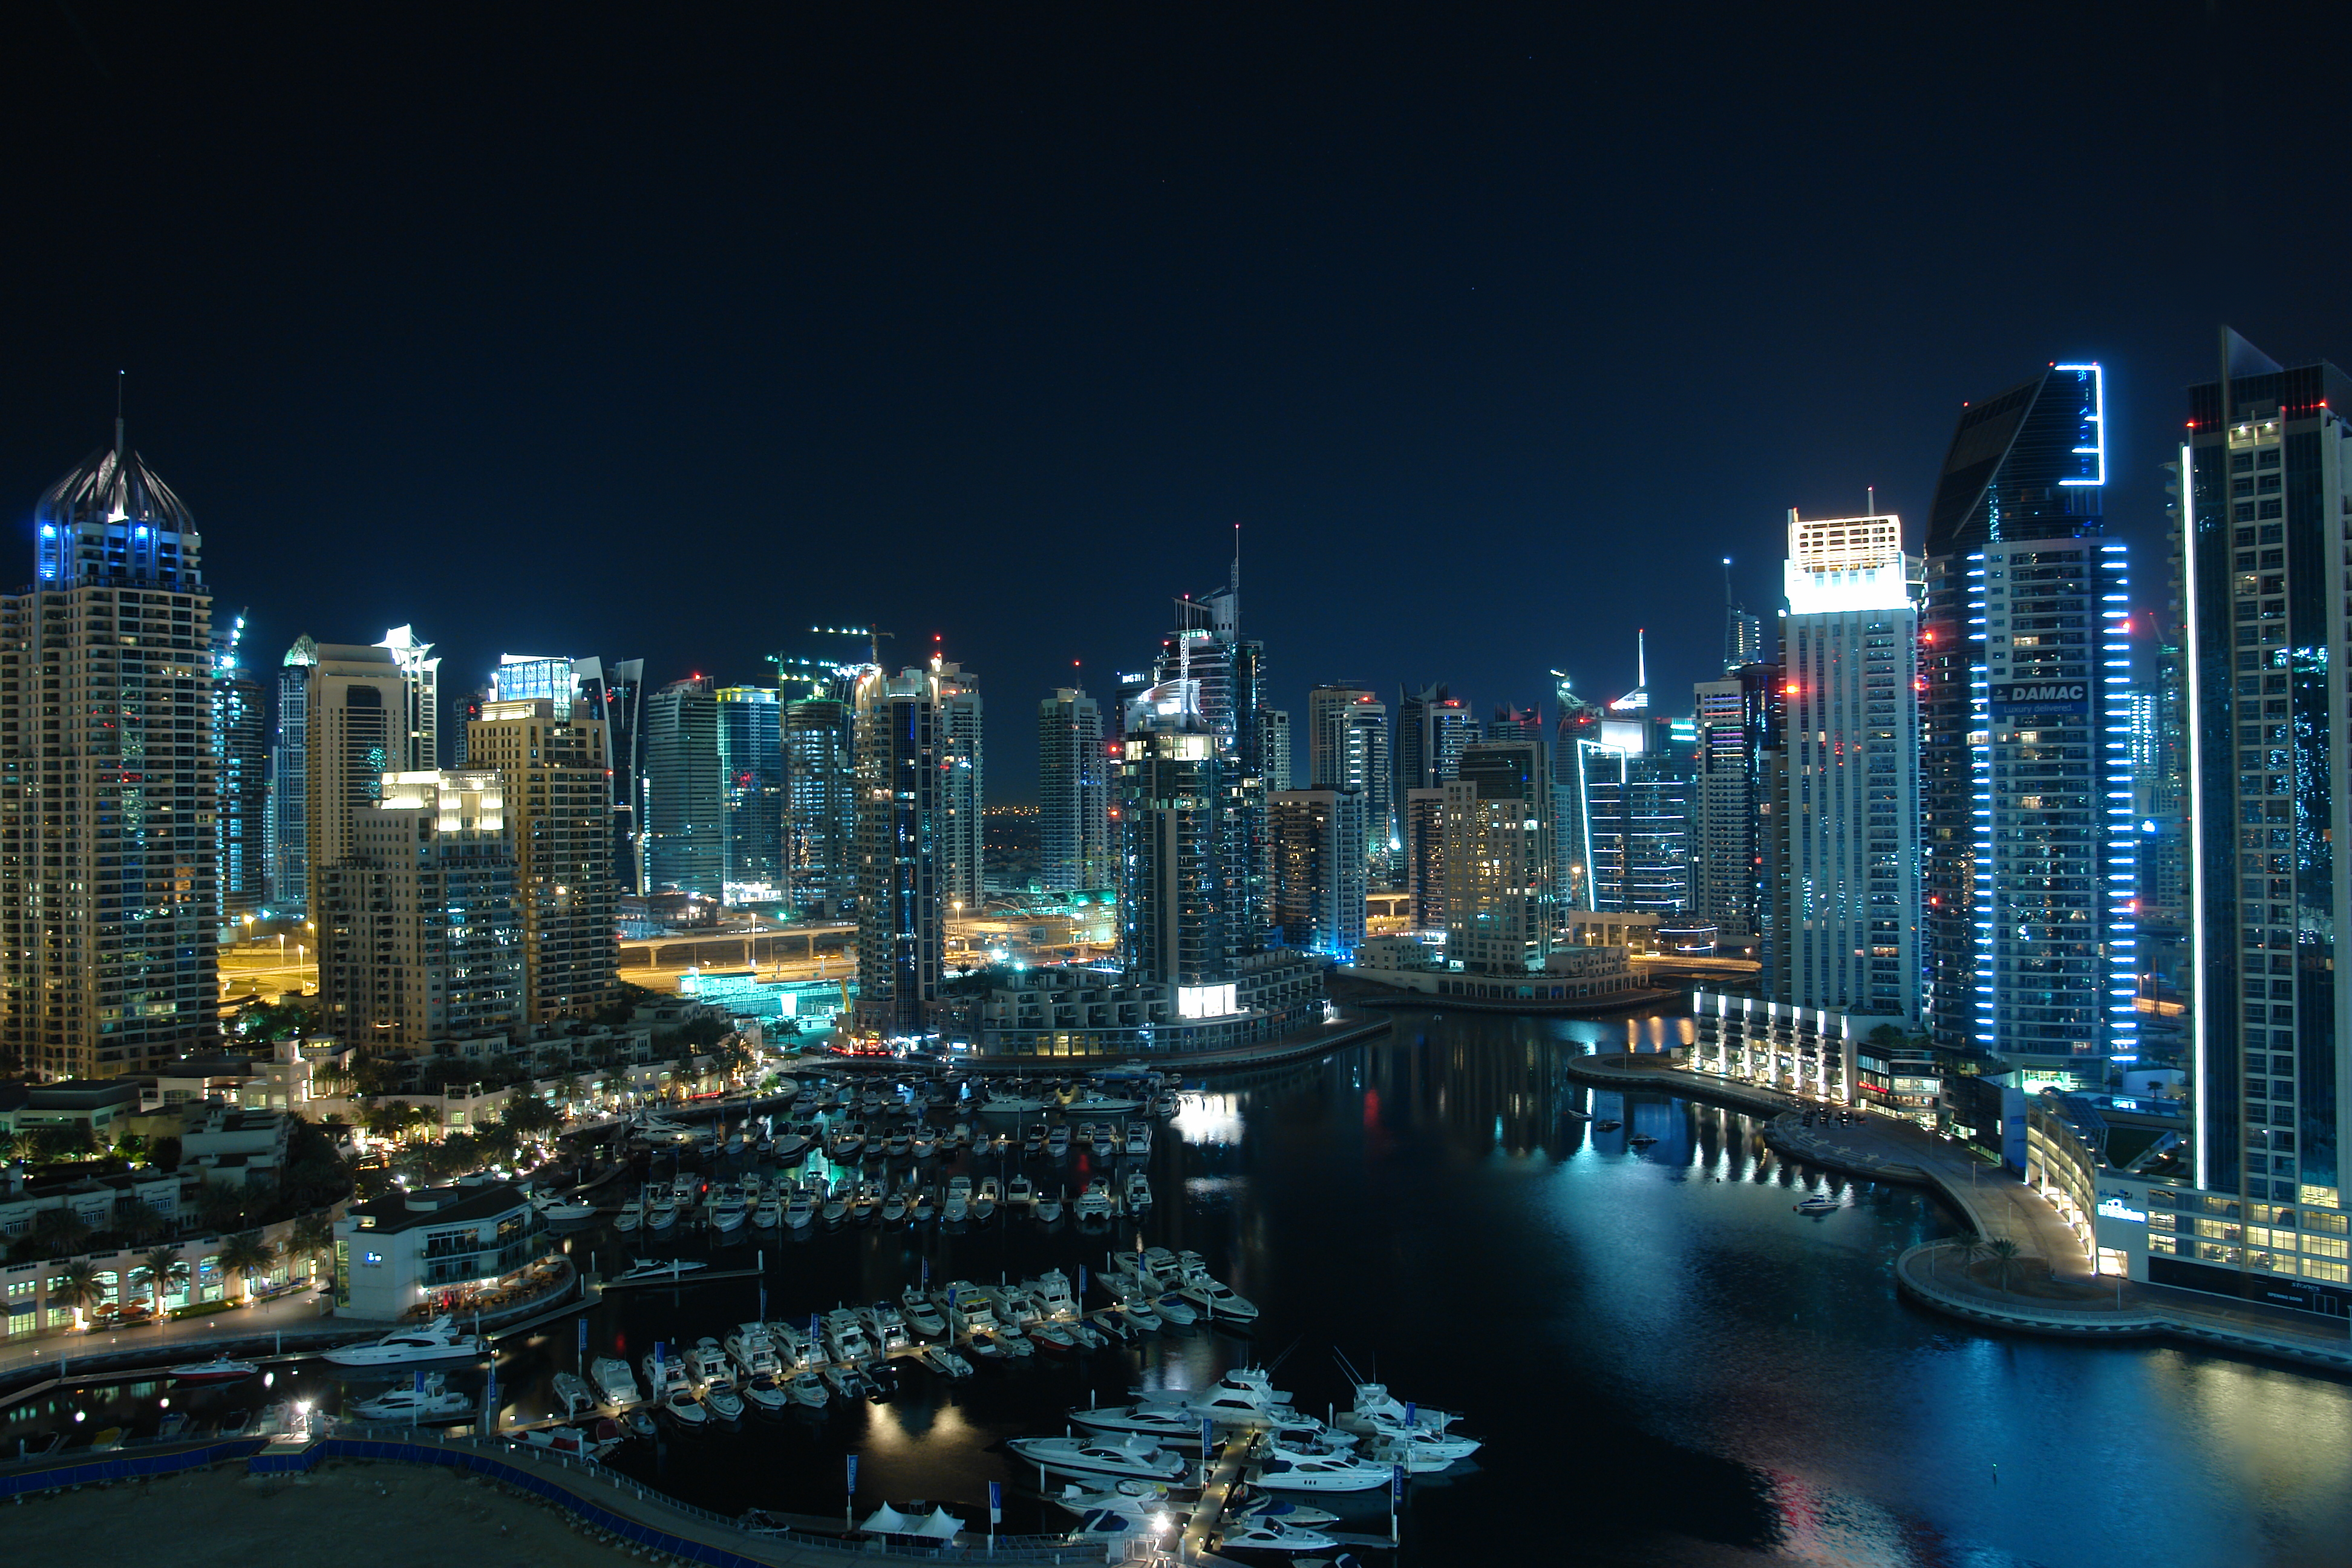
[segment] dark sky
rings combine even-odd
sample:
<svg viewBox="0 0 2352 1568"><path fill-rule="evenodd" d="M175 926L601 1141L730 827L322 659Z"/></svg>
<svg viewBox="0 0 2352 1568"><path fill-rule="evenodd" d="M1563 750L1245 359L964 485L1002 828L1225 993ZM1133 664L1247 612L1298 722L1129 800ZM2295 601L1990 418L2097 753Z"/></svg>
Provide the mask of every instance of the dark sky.
<svg viewBox="0 0 2352 1568"><path fill-rule="evenodd" d="M1717 656L1722 554L1751 605L1775 602L1784 510L1856 511L1869 484L1917 531L1956 411L2056 358L2096 357L2109 368L2110 517L2148 537L2186 381L2208 374L2223 319L2281 358L2347 357L2346 12L2283 5L1614 7L790 6L754 25L744 7L140 7L33 0L0 10L7 190L0 475L26 578L34 499L108 433L117 370L127 370L132 441L198 514L218 607L250 605L264 665L298 633L364 642L405 621L442 645L448 689L472 683L501 650L645 657L649 676L754 680L813 624L878 619L911 659L934 635L984 678L995 796L1034 789L1035 700L1082 658L1097 691L1157 645L1171 594L1216 585L1236 521L1246 528L1244 629L1263 637L1288 706L1315 680L1445 680L1480 704L1545 700L1552 665L1601 696L1631 683L1633 627L1650 626L1654 691L1677 711Z"/></svg>

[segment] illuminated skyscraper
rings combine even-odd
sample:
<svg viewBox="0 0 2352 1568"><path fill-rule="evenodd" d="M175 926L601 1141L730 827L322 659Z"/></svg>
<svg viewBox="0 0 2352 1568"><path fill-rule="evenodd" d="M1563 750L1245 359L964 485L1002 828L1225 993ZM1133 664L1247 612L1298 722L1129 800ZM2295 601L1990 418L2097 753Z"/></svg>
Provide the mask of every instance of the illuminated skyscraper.
<svg viewBox="0 0 2352 1568"><path fill-rule="evenodd" d="M948 742L942 733L942 679L936 672L910 668L893 679L871 668L858 679L856 700L857 953L859 990L854 1016L859 1028L885 1036L921 1034L941 982L947 898L944 855Z"/></svg>
<svg viewBox="0 0 2352 1568"><path fill-rule="evenodd" d="M278 677L275 728L271 746L270 784L267 802L268 906L277 914L300 916L308 911L310 893L308 840L308 710L311 668L318 661L318 644L305 634L286 653Z"/></svg>
<svg viewBox="0 0 2352 1568"><path fill-rule="evenodd" d="M525 1016L523 923L516 883L516 850L501 775L494 771L430 771L386 773L351 825L349 844L337 859L315 868L320 1000L328 1032L349 1045L405 1054L433 1050L449 1042L510 1036Z"/></svg>
<svg viewBox="0 0 2352 1568"><path fill-rule="evenodd" d="M1215 739L1218 787L1213 837L1218 857L1212 896L1217 900L1220 938L1233 958L1264 950L1270 916L1270 842L1265 798L1267 788L1266 668L1263 644L1239 637L1239 563L1237 558L1226 586L1199 598L1177 600L1180 626L1162 643L1152 686L1125 704L1123 722L1140 714L1163 730L1169 719L1167 693L1186 689L1188 721Z"/></svg>
<svg viewBox="0 0 2352 1568"><path fill-rule="evenodd" d="M2187 601L2195 962L2194 1067L2198 1114L2197 1184L2277 1205L2325 1205L2330 1217L2305 1216L2304 1231L2343 1236L2347 1116L2352 1114L2352 968L2339 960L2334 934L2352 923L2352 880L2336 848L2352 841L2352 730L2346 694L2352 654L2346 535L2352 511L2352 376L2326 362L2284 368L2228 333L2222 375L2189 389L2189 430L2179 455L2186 479ZM2242 1258L2234 1232L2226 1247L2200 1247L2204 1261L2289 1271L2284 1246L2253 1250ZM2303 1278L2344 1282L2343 1241L2334 1239L2331 1261L2306 1256ZM2305 1237L2306 1252L2331 1250Z"/></svg>
<svg viewBox="0 0 2352 1568"><path fill-rule="evenodd" d="M1464 749L1456 778L1444 786L1446 957L1473 974L1512 974L1544 970L1553 944L1557 878L1549 752L1541 739L1479 742Z"/></svg>
<svg viewBox="0 0 2352 1568"><path fill-rule="evenodd" d="M1899 518L1892 515L1804 521L1790 510L1785 579L1789 610L1782 630L1781 810L1778 815L1770 997L1780 1003L1910 1022L1919 1017L1918 879L1917 625Z"/></svg>
<svg viewBox="0 0 2352 1568"><path fill-rule="evenodd" d="M784 829L789 901L801 918L840 918L855 905L856 795L851 704L828 698L806 698L784 704L782 736L786 792Z"/></svg>
<svg viewBox="0 0 2352 1568"><path fill-rule="evenodd" d="M1962 414L1928 517L1921 655L1921 776L1927 1024L1938 1046L1997 1054L2015 1068L2076 1071L2098 1082L2108 1058L2135 1056L2132 787L2128 755L2130 685L2125 546L2103 540L2104 437L2101 371L2095 364L2053 365Z"/></svg>
<svg viewBox="0 0 2352 1568"><path fill-rule="evenodd" d="M1356 790L1364 796L1368 868L1383 884L1387 879L1394 816L1391 808L1393 783L1388 710L1372 691L1345 686L1318 686L1308 695L1309 788L1315 790Z"/></svg>
<svg viewBox="0 0 2352 1568"><path fill-rule="evenodd" d="M1265 709L1259 715L1263 771L1268 791L1292 788L1295 783L1291 714L1286 710Z"/></svg>
<svg viewBox="0 0 2352 1568"><path fill-rule="evenodd" d="M783 826L784 792L778 693L766 688L731 687L717 690L716 731L721 792L723 859L721 879L730 903L780 896L784 880Z"/></svg>
<svg viewBox="0 0 2352 1568"><path fill-rule="evenodd" d="M1103 735L1099 703L1078 688L1061 689L1039 704L1040 777L1040 859L1042 886L1051 890L1070 891L1115 886L1115 865L1109 840L1109 762Z"/></svg>
<svg viewBox="0 0 2352 1568"><path fill-rule="evenodd" d="M1451 696L1447 688L1441 683L1414 691L1401 689L1395 736L1391 800L1402 803L1411 789L1437 789L1455 776L1462 750L1478 738L1475 716L1468 702Z"/></svg>
<svg viewBox="0 0 2352 1568"><path fill-rule="evenodd" d="M649 893L681 892L719 901L724 892L724 801L718 732L718 705L709 679L697 676L668 684L649 697L646 728L646 756L645 798L646 889Z"/></svg>
<svg viewBox="0 0 2352 1568"><path fill-rule="evenodd" d="M1435 931L1444 929L1445 903L1444 858L1444 790L1441 788L1406 790L1398 809L1410 926L1415 931Z"/></svg>
<svg viewBox="0 0 2352 1568"><path fill-rule="evenodd" d="M523 1011L529 1023L592 1016L618 995L615 907L606 723L587 716L591 704L584 698L561 706L549 698L488 703L470 726L466 743L476 770L495 770L503 783L503 805L516 855L515 894L521 925Z"/></svg>
<svg viewBox="0 0 2352 1568"><path fill-rule="evenodd" d="M258 913L266 905L268 868L266 821L270 741L265 689L243 666L239 651L245 619L241 614L212 636L212 731L217 795L215 827L218 854L216 883L220 902L218 917L225 929L246 915Z"/></svg>
<svg viewBox="0 0 2352 1568"><path fill-rule="evenodd" d="M1351 958L1364 937L1367 882L1363 842L1367 818L1366 796L1361 790L1275 791L1266 797L1274 858L1273 906L1276 926L1284 945L1347 961Z"/></svg>
<svg viewBox="0 0 2352 1568"><path fill-rule="evenodd" d="M212 819L216 795L209 656L211 601L201 574L201 538L186 508L128 446L119 419L112 446L94 452L44 493L34 512L37 575L31 589L0 597L0 1064L40 1078L107 1077L146 1071L216 1037L217 847Z"/></svg>
<svg viewBox="0 0 2352 1568"><path fill-rule="evenodd" d="M310 896L316 902L320 868L349 859L356 817L380 799L386 774L433 770L425 744L437 741L437 721L427 723L434 703L432 682L438 662L423 658L407 627L402 627L375 646L310 644L303 730L306 751L304 828Z"/></svg>
<svg viewBox="0 0 2352 1568"><path fill-rule="evenodd" d="M941 852L945 898L966 911L977 913L985 904L985 871L983 705L976 676L934 655L930 667L939 687L945 778L942 783Z"/></svg>
<svg viewBox="0 0 2352 1568"><path fill-rule="evenodd" d="M1748 663L1724 679L1695 685L1694 776L1690 795L1690 912L1716 925L1723 941L1738 945L1758 938L1763 926L1764 829L1769 819L1767 761L1778 730L1778 666Z"/></svg>

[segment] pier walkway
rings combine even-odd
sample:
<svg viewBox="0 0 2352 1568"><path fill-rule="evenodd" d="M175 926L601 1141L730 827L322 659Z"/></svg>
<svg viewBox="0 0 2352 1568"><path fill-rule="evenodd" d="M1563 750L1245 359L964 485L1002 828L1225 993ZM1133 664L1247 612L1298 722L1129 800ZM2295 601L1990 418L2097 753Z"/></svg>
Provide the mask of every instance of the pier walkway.
<svg viewBox="0 0 2352 1568"><path fill-rule="evenodd" d="M1226 1439L1215 1466L1202 1488L1201 1496L1180 1537L1180 1561L1189 1563L1216 1564L1227 1561L1208 1551L1208 1542L1218 1532L1234 1489L1241 1484L1254 1458L1262 1434L1252 1429Z"/></svg>

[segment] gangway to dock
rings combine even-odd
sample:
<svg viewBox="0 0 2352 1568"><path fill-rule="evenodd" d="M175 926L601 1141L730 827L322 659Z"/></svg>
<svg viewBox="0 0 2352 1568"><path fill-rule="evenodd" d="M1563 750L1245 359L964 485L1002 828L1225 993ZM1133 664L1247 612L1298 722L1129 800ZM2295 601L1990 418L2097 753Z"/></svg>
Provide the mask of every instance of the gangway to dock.
<svg viewBox="0 0 2352 1568"><path fill-rule="evenodd" d="M1250 1429L1227 1439L1180 1537L1182 1562L1209 1564L1221 1561L1207 1551L1207 1541L1218 1531L1234 1488L1241 1484L1253 1460L1262 1434Z"/></svg>

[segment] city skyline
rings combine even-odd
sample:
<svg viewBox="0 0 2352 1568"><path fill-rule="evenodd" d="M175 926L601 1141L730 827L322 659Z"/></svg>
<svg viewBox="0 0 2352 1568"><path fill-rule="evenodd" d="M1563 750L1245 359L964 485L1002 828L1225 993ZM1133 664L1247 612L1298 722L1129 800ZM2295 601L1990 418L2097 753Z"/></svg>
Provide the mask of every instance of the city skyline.
<svg viewBox="0 0 2352 1568"><path fill-rule="evenodd" d="M2242 96L2258 69L2245 46L2183 10L2132 32L2058 17L2031 52L1971 37L1925 59L1813 23L1688 47L1517 13L1433 36L1403 20L1345 31L1269 18L1236 55L1178 26L1119 18L922 38L845 16L744 35L562 33L552 51L495 18L478 41L499 90L473 91L468 67L357 23L181 38L103 9L75 29L37 7L5 24L33 81L5 110L46 155L16 172L22 203L84 231L107 202L141 209L173 246L29 250L11 358L30 387L0 440L0 478L20 526L43 486L104 438L121 370L132 439L191 500L257 668L301 635L351 644L404 623L438 643L457 689L518 647L642 650L653 689L697 672L751 684L811 625L881 624L892 668L944 647L1023 705L1078 678L1102 693L1171 586L1213 587L1241 521L1257 626L1283 647L1276 705L1296 713L1316 682L1446 683L1481 706L1541 702L1547 668L1602 694L1629 682L1633 627L1651 627L1662 691L1708 674L1718 608L1672 569L1730 553L1740 599L1769 603L1781 514L1925 513L1958 405L2044 359L2097 359L2116 416L2110 520L2135 549L2156 538L2180 388L2208 376L2210 322L2226 318L2288 359L2345 354L2315 271L2275 261L2333 250L2342 215L2291 197L2305 140L2214 194L2184 74L2193 55ZM1956 210L1998 232L2060 210L2095 216L2101 242L1984 259L1943 237ZM575 95L625 62L661 85L605 124ZM231 104L257 99L318 126L257 153ZM1356 614L1413 563L1413 637ZM739 93L670 89L668 69L783 67ZM2265 98L2290 124L2326 99L2265 56ZM2056 106L2030 132L1982 110L1986 79ZM1010 747L992 796L1034 799L1034 758ZM92 89L137 96L146 112L90 121L78 100ZM1650 128L1622 161L1581 154L1620 122ZM1514 563L1519 613L1493 615L1494 563ZM2243 240L2223 201L2286 215ZM1429 86L1397 96L1375 86L1410 60ZM956 569L907 574L900 539ZM901 111L876 125L862 106L881 83ZM2053 137L2085 148L2081 163L2033 156ZM1012 107L1041 96L1068 101L1059 121ZM742 101L740 129L697 106ZM1658 91L1696 69L1709 92Z"/></svg>

